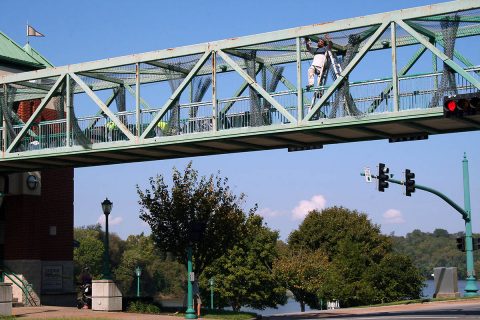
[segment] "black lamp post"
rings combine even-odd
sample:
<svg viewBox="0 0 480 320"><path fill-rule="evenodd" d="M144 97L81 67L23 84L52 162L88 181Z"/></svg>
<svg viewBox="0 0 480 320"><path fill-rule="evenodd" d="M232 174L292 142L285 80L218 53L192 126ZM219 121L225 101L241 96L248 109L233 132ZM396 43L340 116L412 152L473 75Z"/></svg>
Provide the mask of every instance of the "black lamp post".
<svg viewBox="0 0 480 320"><path fill-rule="evenodd" d="M109 239L108 218L113 206L113 204L107 197L101 204L103 212L105 216L105 228L104 249L104 258L103 279L111 280L110 266L109 257Z"/></svg>

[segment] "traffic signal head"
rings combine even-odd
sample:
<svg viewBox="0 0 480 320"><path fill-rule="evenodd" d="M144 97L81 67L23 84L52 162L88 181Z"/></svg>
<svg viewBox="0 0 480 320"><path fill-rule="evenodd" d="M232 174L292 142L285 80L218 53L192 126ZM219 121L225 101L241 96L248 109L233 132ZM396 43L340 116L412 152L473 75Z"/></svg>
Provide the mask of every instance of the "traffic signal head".
<svg viewBox="0 0 480 320"><path fill-rule="evenodd" d="M476 250L480 249L480 238L472 238L473 250Z"/></svg>
<svg viewBox="0 0 480 320"><path fill-rule="evenodd" d="M445 117L461 117L465 115L474 115L480 107L480 91L475 93L463 94L453 95L455 96L444 97L444 101L443 108Z"/></svg>
<svg viewBox="0 0 480 320"><path fill-rule="evenodd" d="M384 192L385 189L389 187L388 178L389 180L388 172L389 174L389 168L386 167L385 164L381 163L379 163L379 167L377 179L378 179L378 191L383 192Z"/></svg>
<svg viewBox="0 0 480 320"><path fill-rule="evenodd" d="M455 239L457 240L456 241L457 247L460 251L465 252L465 237L459 237Z"/></svg>
<svg viewBox="0 0 480 320"><path fill-rule="evenodd" d="M406 169L405 172L405 192L406 196L411 196L412 193L415 192L415 180L412 180L415 178L415 174L408 169Z"/></svg>

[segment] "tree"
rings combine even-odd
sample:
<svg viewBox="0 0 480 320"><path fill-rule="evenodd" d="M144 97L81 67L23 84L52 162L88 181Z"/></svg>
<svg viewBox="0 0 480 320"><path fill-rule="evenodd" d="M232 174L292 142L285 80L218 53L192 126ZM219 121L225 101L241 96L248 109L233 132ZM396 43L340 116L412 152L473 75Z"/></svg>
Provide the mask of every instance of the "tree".
<svg viewBox="0 0 480 320"><path fill-rule="evenodd" d="M438 267L458 267L458 278L466 278L466 272L465 254L456 248L456 238L464 236L464 232L450 233L443 229L435 229L432 233L415 230L405 236L397 236L393 237L394 243L394 251L408 256L415 263L416 267L420 269L423 276L428 278L433 272L433 268ZM475 270L479 270L480 266L480 262L477 255L474 256L476 263ZM474 239L480 236L474 233Z"/></svg>
<svg viewBox="0 0 480 320"><path fill-rule="evenodd" d="M278 232L274 231L263 225L263 220L259 215L250 214L246 222L246 232L242 240L207 268L200 280L200 284L205 297L208 297L208 280L213 276L215 280L215 288L216 302L219 307L231 306L234 311L239 311L242 306L263 310L267 307L275 307L286 302L285 287L278 282L272 271L273 261L276 257L276 244L278 237Z"/></svg>
<svg viewBox="0 0 480 320"><path fill-rule="evenodd" d="M74 249L74 262L75 276L77 280L81 272L85 267L89 267L91 275L95 278L100 278L102 274L104 245L100 240L94 236L84 236L79 242L79 246Z"/></svg>
<svg viewBox="0 0 480 320"><path fill-rule="evenodd" d="M245 215L241 207L244 200L244 195L237 196L233 193L228 185L228 179L213 175L199 178L198 171L194 170L190 161L183 173L174 168L173 177L173 185L170 190L162 175L149 179L150 188L143 191L137 186L137 191L140 199L139 203L141 207L140 218L150 225L154 241L161 251L170 252L183 264L187 265L186 250L191 240L190 236L195 224L202 223L206 226L203 235L203 241L193 243L194 261L194 271L198 276L209 265L235 244L242 238Z"/></svg>
<svg viewBox="0 0 480 320"><path fill-rule="evenodd" d="M79 242L79 247L74 249L74 262L75 276L77 279L83 269L88 266L93 277L98 279L102 277L103 269L104 241L105 234L100 224L92 225L74 228L74 239ZM124 250L124 241L117 235L113 233L109 233L109 255L112 271L116 269L119 263Z"/></svg>
<svg viewBox="0 0 480 320"><path fill-rule="evenodd" d="M340 241L347 241L351 243L359 244L363 254L374 261L380 261L383 256L391 249L391 241L389 237L381 234L379 226L371 223L366 214L340 207L332 207L320 211L314 210L309 213L297 230L293 231L288 238L288 244L294 249L303 249L313 250L322 249L328 256L331 261L338 254Z"/></svg>
<svg viewBox="0 0 480 320"><path fill-rule="evenodd" d="M294 250L302 249L317 250L323 250L327 255L331 265L325 274L325 284L319 287L318 296L330 300L340 300L342 306L349 306L364 305L379 302L387 302L392 301L400 297L408 299L418 298L421 292L422 282L418 272L410 259L402 255L392 255L392 239L381 234L379 226L371 223L366 214L340 207L333 207L318 211L313 211L309 213L299 228L290 234L288 244ZM396 279L403 281L410 281L411 286L401 285ZM397 262L398 270L392 271Z"/></svg>
<svg viewBox="0 0 480 320"><path fill-rule="evenodd" d="M130 235L125 242L125 250L123 253L121 261L118 267L115 271L115 276L122 292L126 295L133 295L136 293L137 281L134 271L138 265L142 270L142 274L140 280L141 294L145 296L154 296L160 293L163 296L170 296L181 297L183 293L182 283L186 281L186 275L185 268L177 262L164 259L162 254L155 245L151 236L146 236L142 234L138 235Z"/></svg>
<svg viewBox="0 0 480 320"><path fill-rule="evenodd" d="M305 305L308 304L311 308L315 308L319 306L318 293L326 283L326 275L329 268L328 256L322 250L312 251L300 250L296 251L292 250L285 250L275 261L273 267L275 276L284 284L286 288L292 292L296 301L300 303L301 308L301 312L305 312Z"/></svg>
<svg viewBox="0 0 480 320"><path fill-rule="evenodd" d="M417 299L420 297L422 289L424 285L424 278L420 273L419 269L416 268L409 257L394 253L388 253L379 264L372 267L366 271L366 278L368 282L372 283L374 288L378 295L375 300L379 303L402 300Z"/></svg>

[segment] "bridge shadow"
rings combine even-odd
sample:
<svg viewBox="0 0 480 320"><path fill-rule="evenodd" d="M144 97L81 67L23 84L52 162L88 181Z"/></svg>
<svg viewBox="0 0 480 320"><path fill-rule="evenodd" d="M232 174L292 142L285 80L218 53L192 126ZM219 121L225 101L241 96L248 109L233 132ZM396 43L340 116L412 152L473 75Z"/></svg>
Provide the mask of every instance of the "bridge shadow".
<svg viewBox="0 0 480 320"><path fill-rule="evenodd" d="M34 307L31 308L28 308L28 310L22 311L14 314L14 317L17 318L23 318L31 316L29 315L37 314L42 315L40 314L45 314L58 311L57 309L50 309L38 308L36 311Z"/></svg>

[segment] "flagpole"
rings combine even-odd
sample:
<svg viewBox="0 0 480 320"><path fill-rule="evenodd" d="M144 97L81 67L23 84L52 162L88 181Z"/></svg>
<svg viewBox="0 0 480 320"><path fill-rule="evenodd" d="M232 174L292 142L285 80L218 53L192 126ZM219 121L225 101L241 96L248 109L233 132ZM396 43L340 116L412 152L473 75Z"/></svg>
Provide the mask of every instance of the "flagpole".
<svg viewBox="0 0 480 320"><path fill-rule="evenodd" d="M27 19L27 31L26 29L27 33L26 31L27 35L27 44L29 44L29 24Z"/></svg>

